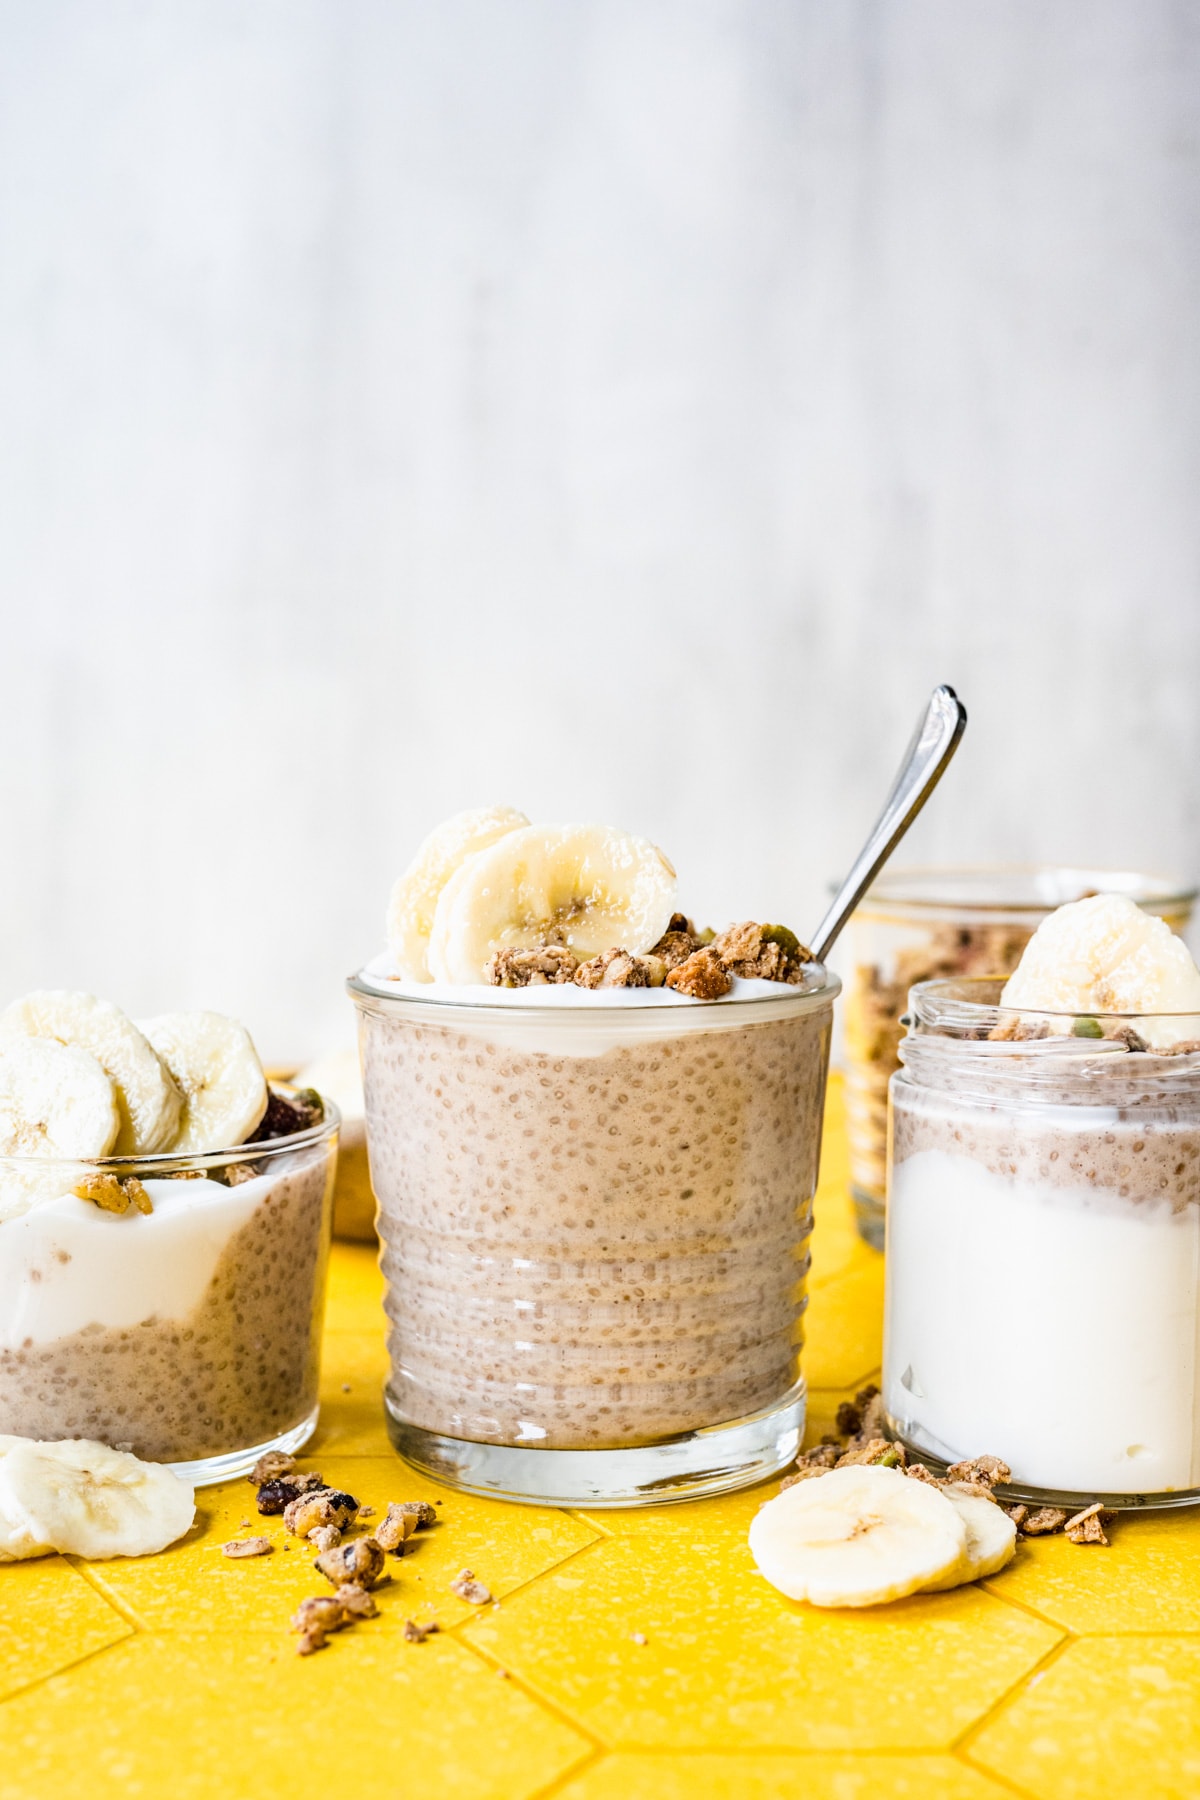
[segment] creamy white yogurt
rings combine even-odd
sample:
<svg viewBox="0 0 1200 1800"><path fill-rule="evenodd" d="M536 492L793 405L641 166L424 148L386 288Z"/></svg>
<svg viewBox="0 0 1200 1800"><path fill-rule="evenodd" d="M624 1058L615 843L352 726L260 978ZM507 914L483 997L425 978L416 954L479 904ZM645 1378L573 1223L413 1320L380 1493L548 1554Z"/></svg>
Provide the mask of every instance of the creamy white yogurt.
<svg viewBox="0 0 1200 1800"><path fill-rule="evenodd" d="M884 1405L906 1439L949 1461L985 1452L1003 1457L1019 1484L1070 1491L1144 1493L1200 1487L1200 1394L1200 1208L1147 1198L1132 1203L1103 1188L1005 1177L975 1158L932 1147L907 1156L893 1167L889 1196Z"/></svg>
<svg viewBox="0 0 1200 1800"><path fill-rule="evenodd" d="M111 1214L68 1193L39 1201L22 1214L0 1222L0 1347L11 1348L50 1342L90 1326L123 1330L150 1319L182 1320L199 1305L226 1245L260 1205L273 1179L264 1174L232 1188L212 1180L147 1180L144 1184L153 1206L152 1214Z"/></svg>

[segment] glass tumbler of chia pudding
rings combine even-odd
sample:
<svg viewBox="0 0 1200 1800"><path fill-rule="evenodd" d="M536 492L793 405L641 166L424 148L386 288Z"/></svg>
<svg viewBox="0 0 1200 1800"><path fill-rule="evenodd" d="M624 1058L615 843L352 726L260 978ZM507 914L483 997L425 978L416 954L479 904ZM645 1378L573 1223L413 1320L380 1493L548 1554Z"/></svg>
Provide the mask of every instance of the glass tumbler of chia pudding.
<svg viewBox="0 0 1200 1800"><path fill-rule="evenodd" d="M196 1486L244 1474L266 1449L296 1450L316 1425L319 1353L338 1127L337 1109L307 1094L298 1117L318 1115L305 1129L221 1151L60 1160L40 1156L0 1157L0 1433L39 1439L92 1438L171 1465Z"/></svg>
<svg viewBox="0 0 1200 1800"><path fill-rule="evenodd" d="M836 978L812 962L796 985L739 984L740 993L700 1005L664 988L487 987L445 998L434 985L402 996L365 970L348 984L359 1011L371 1172L378 1200L390 1349L386 1410L393 1443L407 1458L457 1487L518 1500L616 1506L691 1497L741 1486L785 1466L798 1449L806 1405L798 1355Z"/></svg>
<svg viewBox="0 0 1200 1800"><path fill-rule="evenodd" d="M887 1184L888 1085L898 1066L903 1017L911 987L926 980L1009 975L1040 922L1060 905L1092 893L1124 894L1183 933L1190 919L1197 891L1167 879L1135 872L1034 865L1001 865L893 870L876 881L851 920L844 939L846 1095L852 1191L861 1236L878 1249L883 1247Z"/></svg>
<svg viewBox="0 0 1200 1800"><path fill-rule="evenodd" d="M890 1428L917 1457L936 1466L986 1452L1010 1466L1012 1496L1048 1505L1161 1506L1200 1501L1200 1015L1068 1017L1000 1007L1001 982L979 979L920 983L911 995L909 1034L900 1046L902 1069L893 1077L883 1395Z"/></svg>

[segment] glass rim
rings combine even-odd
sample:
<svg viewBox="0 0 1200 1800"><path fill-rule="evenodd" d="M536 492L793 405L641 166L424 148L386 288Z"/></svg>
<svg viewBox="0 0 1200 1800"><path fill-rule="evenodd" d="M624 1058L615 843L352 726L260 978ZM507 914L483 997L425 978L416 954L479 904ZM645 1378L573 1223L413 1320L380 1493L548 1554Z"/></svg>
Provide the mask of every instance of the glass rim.
<svg viewBox="0 0 1200 1800"><path fill-rule="evenodd" d="M999 1004L998 998L984 998L983 990L1003 990L1008 976L962 976L931 979L914 984L909 993L909 1010L901 1022L914 1023L931 1035L954 1035L949 1028L955 1026L976 1033L980 1027L1012 1019L1057 1021L1090 1019L1135 1027L1138 1021L1200 1020L1200 1011L1140 1012L1114 1012L1094 1008L1086 1012ZM1051 1039L991 1040L991 1047L1027 1051L1068 1041L1096 1050L1105 1040L1086 1035L1065 1034ZM1117 1048L1126 1047L1116 1040Z"/></svg>
<svg viewBox="0 0 1200 1800"><path fill-rule="evenodd" d="M966 912L1050 912L1068 900L1036 892L1038 878L1059 878L1063 886L1081 889L1067 898L1083 898L1088 892L1121 894L1141 905L1191 907L1200 895L1200 888L1195 883L1151 871L1050 862L935 864L889 868L875 880L860 903L860 910L870 908L873 902L909 907L919 911L951 910ZM935 890L941 883L943 890L956 882L967 888L977 884L981 892L969 895ZM1010 893L1003 890L1004 883L1019 883L1024 877L1032 884L1025 892L1015 885Z"/></svg>
<svg viewBox="0 0 1200 1800"><path fill-rule="evenodd" d="M87 1168L107 1173L153 1179L156 1170L174 1171L183 1168L208 1168L263 1160L315 1146L334 1135L341 1128L342 1116L336 1104L324 1095L320 1095L324 1109L321 1120L295 1133L254 1143L245 1143L222 1150L142 1152L123 1155L111 1153L103 1157L74 1156L0 1155L0 1170L7 1168L26 1171ZM278 1089L289 1084L273 1083Z"/></svg>
<svg viewBox="0 0 1200 1800"><path fill-rule="evenodd" d="M480 999L467 1001L438 994L388 993L358 970L346 977L345 988L360 1011L393 1011L404 1007L428 1008L431 1021L440 1013L448 1018L457 1015L493 1024L527 1018L546 1025L552 1022L570 1030L576 1025L593 1027L619 1025L642 1031L654 1024L682 1025L685 1021L720 1015L759 1013L765 1016L794 1015L796 1010L813 1010L836 999L842 988L841 978L820 962L810 965L822 972L819 986L775 984L785 991L778 995L757 995L713 1001L694 1001L692 1005L639 1005L591 1003L550 1005L489 999L487 995L511 991L480 987Z"/></svg>

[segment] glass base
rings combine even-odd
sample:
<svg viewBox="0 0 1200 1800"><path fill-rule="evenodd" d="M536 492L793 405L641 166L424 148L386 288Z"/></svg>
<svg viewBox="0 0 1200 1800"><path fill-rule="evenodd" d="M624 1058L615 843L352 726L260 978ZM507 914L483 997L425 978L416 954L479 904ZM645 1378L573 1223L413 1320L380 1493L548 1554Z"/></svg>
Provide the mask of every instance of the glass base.
<svg viewBox="0 0 1200 1800"><path fill-rule="evenodd" d="M666 1441L631 1448L570 1450L517 1447L455 1439L432 1432L399 1418L389 1395L384 1396L389 1437L399 1453L421 1470L448 1485L468 1493L528 1504L612 1508L679 1502L736 1490L779 1473L796 1457L802 1441L807 1394L802 1378L779 1402L752 1415Z"/></svg>
<svg viewBox="0 0 1200 1800"><path fill-rule="evenodd" d="M885 1231L886 1211L884 1201L874 1194L851 1182L851 1194L855 1209L857 1229L861 1238L874 1249L883 1251L885 1247Z"/></svg>
<svg viewBox="0 0 1200 1800"><path fill-rule="evenodd" d="M1075 1512L1098 1503L1109 1509L1122 1511L1160 1509L1200 1504L1200 1489L1168 1491L1142 1494L1041 1488L1018 1482L995 1488L996 1497L1007 1504L1020 1502ZM949 1465L943 1460L906 1437L892 1426L888 1420L888 1435L903 1445L911 1460L923 1463L938 1477L944 1476Z"/></svg>
<svg viewBox="0 0 1200 1800"><path fill-rule="evenodd" d="M262 1455L270 1451L294 1453L307 1443L315 1430L319 1415L319 1405L299 1424L283 1434L248 1448L215 1457L173 1462L166 1464L176 1475L198 1487L210 1486L246 1475Z"/></svg>

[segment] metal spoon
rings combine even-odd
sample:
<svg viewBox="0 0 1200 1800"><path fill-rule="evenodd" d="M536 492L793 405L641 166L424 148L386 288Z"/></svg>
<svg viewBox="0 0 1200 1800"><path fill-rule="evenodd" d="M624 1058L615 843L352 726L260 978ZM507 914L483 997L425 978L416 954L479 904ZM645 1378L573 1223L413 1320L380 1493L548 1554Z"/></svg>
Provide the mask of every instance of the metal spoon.
<svg viewBox="0 0 1200 1800"><path fill-rule="evenodd" d="M809 944L815 959L822 962L860 900L920 812L954 754L967 722L966 710L951 686L941 685L935 689L914 734L881 813L873 829Z"/></svg>

